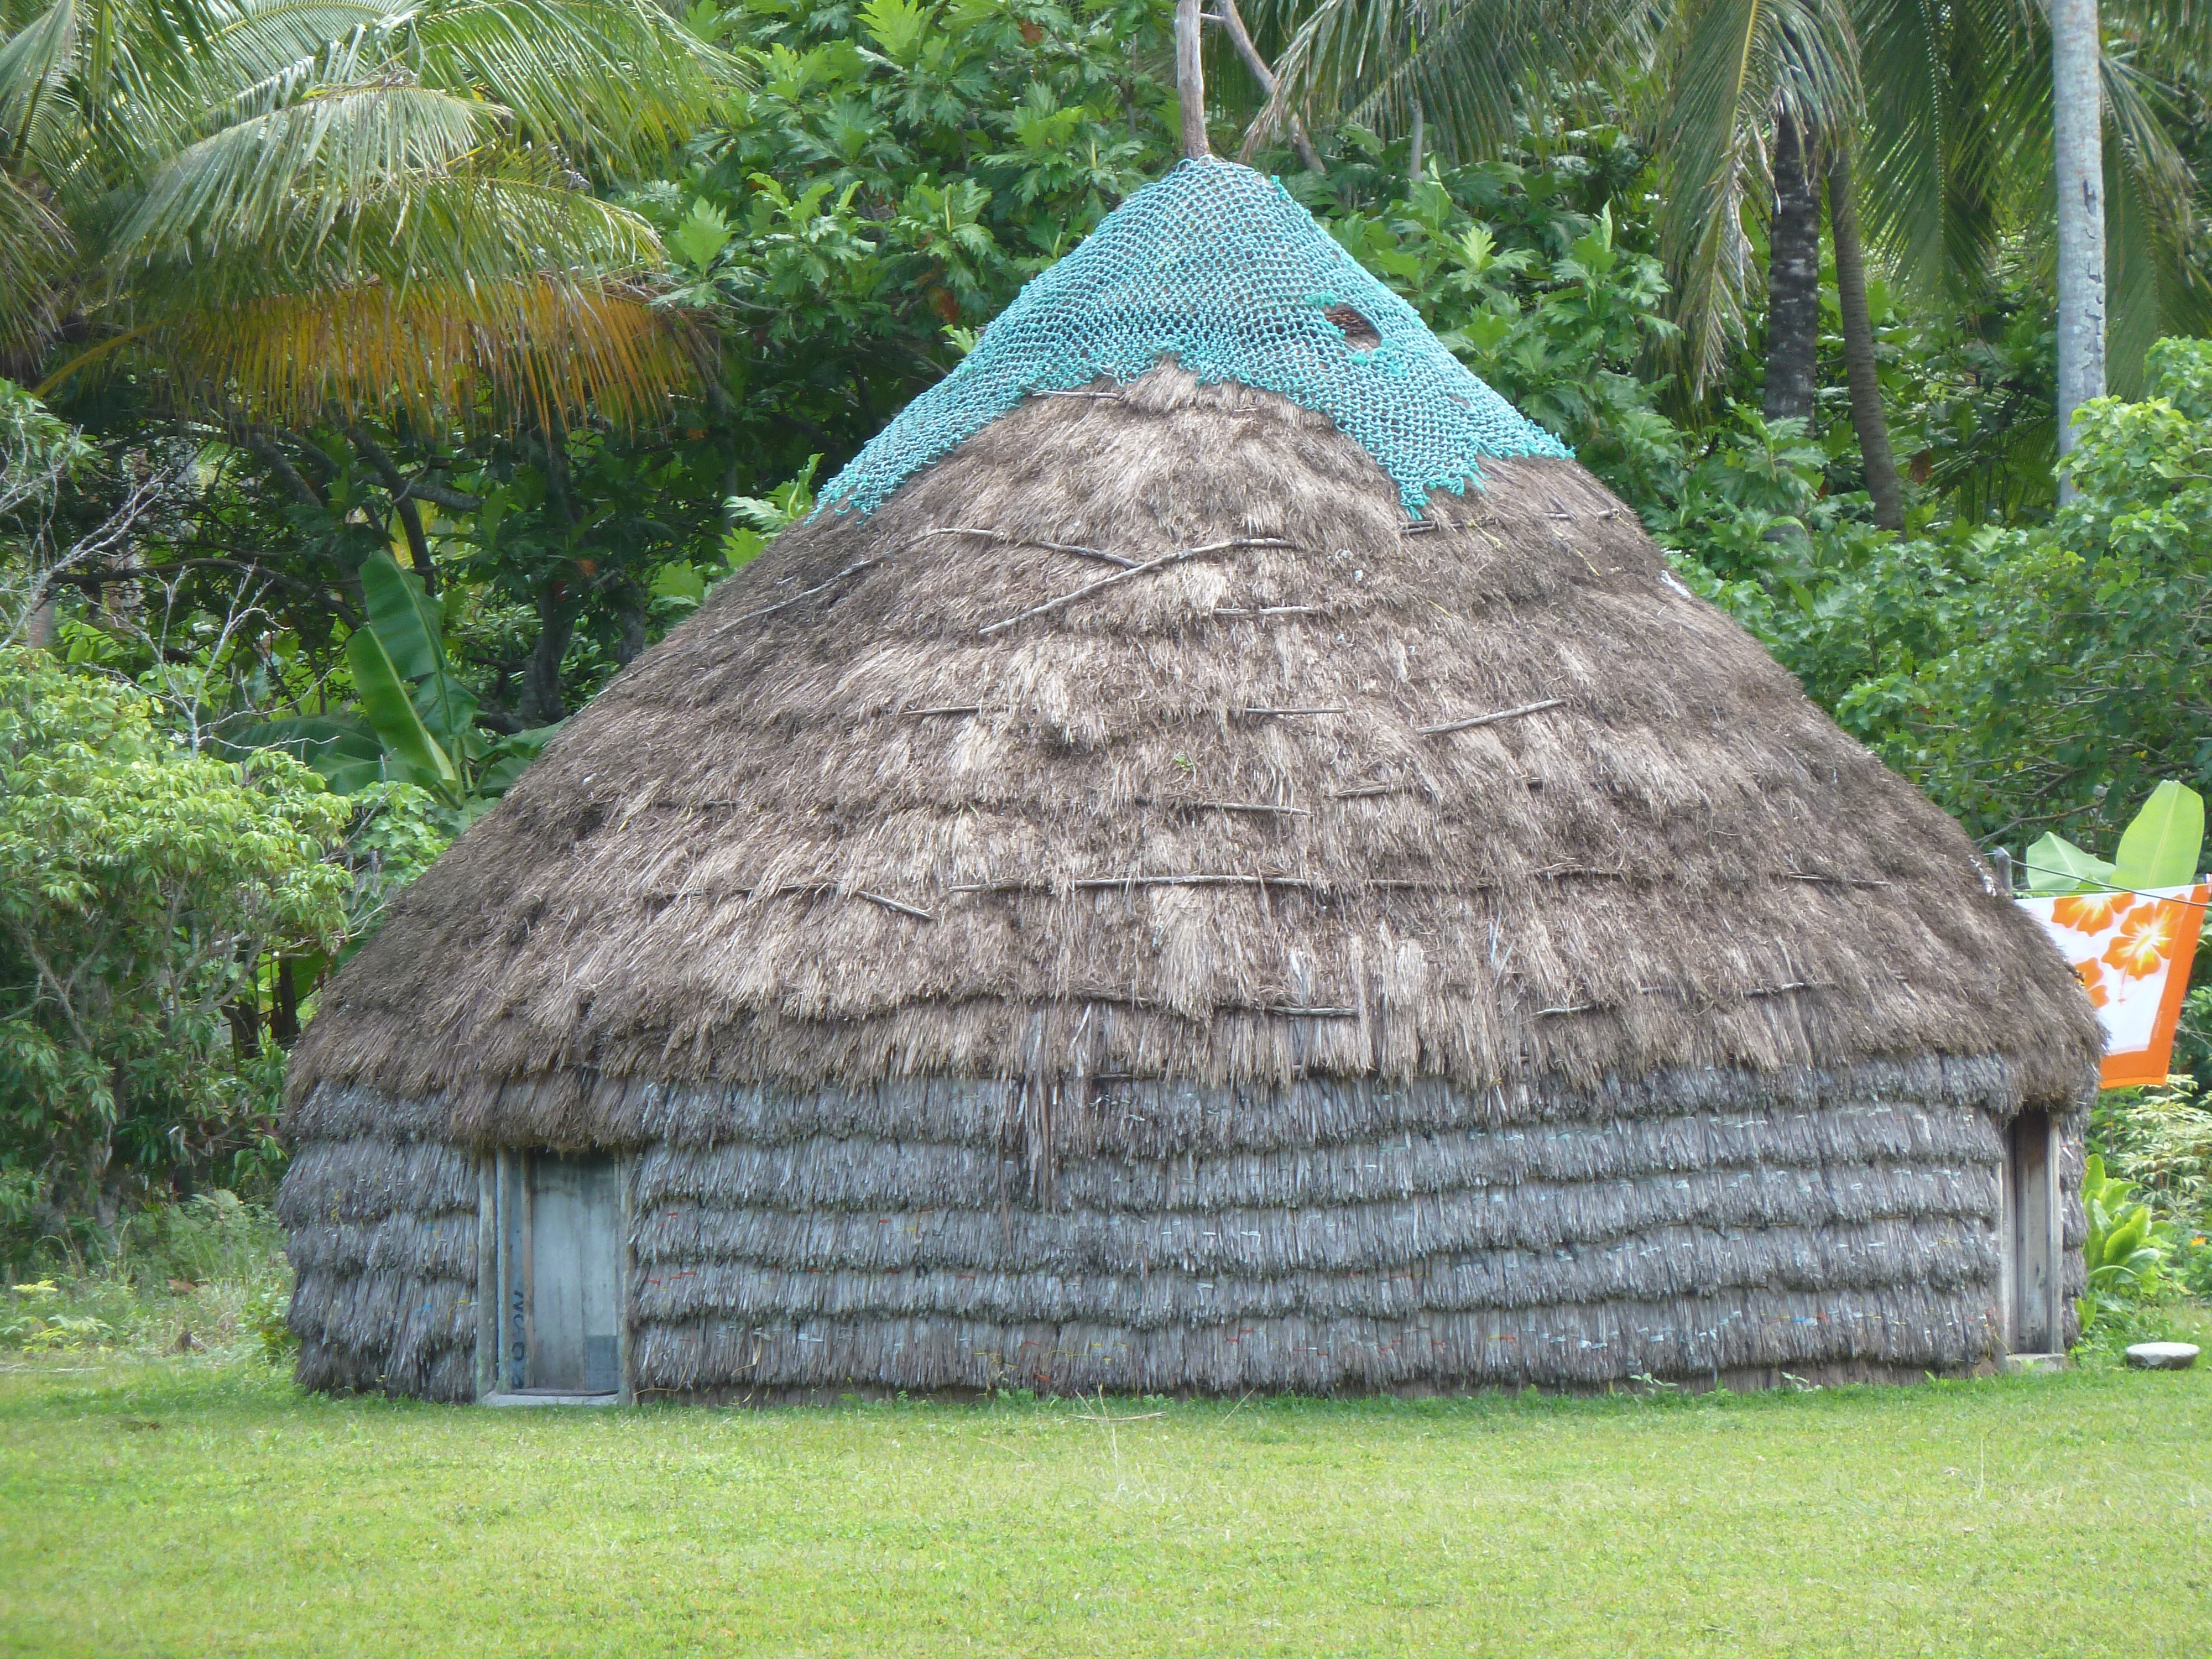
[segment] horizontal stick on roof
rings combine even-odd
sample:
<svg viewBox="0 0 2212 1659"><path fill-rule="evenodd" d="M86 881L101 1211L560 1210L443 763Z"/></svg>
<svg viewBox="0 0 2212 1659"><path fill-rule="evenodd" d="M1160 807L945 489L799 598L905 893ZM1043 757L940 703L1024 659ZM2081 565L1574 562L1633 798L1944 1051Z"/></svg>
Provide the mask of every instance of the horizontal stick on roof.
<svg viewBox="0 0 2212 1659"><path fill-rule="evenodd" d="M1368 798L1404 792L1415 787L1409 783L1377 783L1331 792L1333 799L1344 799Z"/></svg>
<svg viewBox="0 0 2212 1659"><path fill-rule="evenodd" d="M1097 560L1124 568L1134 568L1141 561L1099 549L1016 536L992 529L948 526L923 532L915 541L946 535L970 536L1004 544L1027 546Z"/></svg>
<svg viewBox="0 0 2212 1659"><path fill-rule="evenodd" d="M1262 617L1311 614L1318 613L1323 607L1313 605L1285 605L1253 608L1218 607L1212 613L1214 617Z"/></svg>
<svg viewBox="0 0 2212 1659"><path fill-rule="evenodd" d="M1360 1011L1353 1007L1267 1003L1212 1003L1212 1012L1219 1014L1257 1014L1283 1017L1357 1018ZM1063 999L1069 1003L1085 1003L1174 1012L1183 1012L1157 998L1129 995L1127 992L1103 990L1073 990ZM1090 1074L1089 1081L1107 1084L1157 1080L1148 1073L1127 1072L1103 1072Z"/></svg>
<svg viewBox="0 0 2212 1659"><path fill-rule="evenodd" d="M738 623L747 622L786 610L825 591L844 579L876 564L879 562L872 558L854 562L823 582L782 601L745 614L734 620Z"/></svg>
<svg viewBox="0 0 2212 1659"><path fill-rule="evenodd" d="M1252 548L1285 548L1296 544L1285 539L1273 538L1237 538L1176 550L1135 565L1034 606L1013 617L985 625L978 631L982 636L994 634L1141 574L1148 574L1173 564L1224 551Z"/></svg>
<svg viewBox="0 0 2212 1659"><path fill-rule="evenodd" d="M900 711L902 716L915 718L942 716L960 716L973 715L981 713L981 706L969 705L966 706L949 706L907 708Z"/></svg>
<svg viewBox="0 0 2212 1659"><path fill-rule="evenodd" d="M1192 806L1201 809L1247 813L1301 816L1310 816L1310 810L1292 806L1261 803L1201 800L1189 803Z"/></svg>
<svg viewBox="0 0 2212 1659"><path fill-rule="evenodd" d="M1295 707L1281 708L1248 706L1236 711L1240 716L1258 718L1347 714L1351 711L1346 706Z"/></svg>
<svg viewBox="0 0 2212 1659"><path fill-rule="evenodd" d="M1240 873L1198 873L1164 875L1136 875L1076 878L1064 885L1079 891L1164 886L1248 886L1302 889L1322 891L1334 890L1337 884L1313 878L1285 875ZM946 891L957 893L998 893L1050 892L1063 885L1045 880L1028 880L947 884Z"/></svg>
<svg viewBox="0 0 2212 1659"><path fill-rule="evenodd" d="M734 890L734 896L749 899L787 896L839 896L861 899L920 920L934 922L939 919L934 914L872 890L856 890L848 892L830 883L790 883L770 888ZM704 894L677 893L671 898L692 897L711 898L717 896Z"/></svg>
<svg viewBox="0 0 2212 1659"><path fill-rule="evenodd" d="M1439 735L1480 727L1562 706L1566 702L1565 698L1553 698L1436 725L1416 728L1416 734L1422 736Z"/></svg>
<svg viewBox="0 0 2212 1659"><path fill-rule="evenodd" d="M932 913L872 890L858 890L853 896L868 901L891 910L927 921L935 921L938 918Z"/></svg>

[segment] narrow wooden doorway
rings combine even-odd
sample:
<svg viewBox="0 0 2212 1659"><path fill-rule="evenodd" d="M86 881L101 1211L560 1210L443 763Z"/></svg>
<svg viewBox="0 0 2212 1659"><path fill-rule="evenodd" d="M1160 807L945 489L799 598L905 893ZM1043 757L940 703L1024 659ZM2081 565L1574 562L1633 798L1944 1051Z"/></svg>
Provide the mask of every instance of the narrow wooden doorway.
<svg viewBox="0 0 2212 1659"><path fill-rule="evenodd" d="M627 1170L620 1158L506 1150L485 1162L480 1231L479 1395L504 1403L608 1402L627 1396Z"/></svg>
<svg viewBox="0 0 2212 1659"><path fill-rule="evenodd" d="M2008 1346L2014 1353L2054 1353L2063 1346L2063 1316L2057 1126L2048 1113L2023 1110L2009 1125L2007 1138L2002 1247Z"/></svg>

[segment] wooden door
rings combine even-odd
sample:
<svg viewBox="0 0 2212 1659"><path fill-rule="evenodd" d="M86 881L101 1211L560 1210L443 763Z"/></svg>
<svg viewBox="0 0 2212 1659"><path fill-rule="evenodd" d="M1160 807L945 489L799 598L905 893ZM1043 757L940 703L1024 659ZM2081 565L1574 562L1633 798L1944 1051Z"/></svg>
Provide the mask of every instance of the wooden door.
<svg viewBox="0 0 2212 1659"><path fill-rule="evenodd" d="M609 1395L619 1389L621 1206L617 1164L610 1158L579 1158L535 1154L529 1160L531 1246L528 1254L528 1295L531 1324L526 1387L532 1389Z"/></svg>
<svg viewBox="0 0 2212 1659"><path fill-rule="evenodd" d="M2047 1113L2024 1110L2010 1125L2008 1139L2003 1243L2012 1352L2042 1354L2058 1351L2063 1343L2056 1127Z"/></svg>
<svg viewBox="0 0 2212 1659"><path fill-rule="evenodd" d="M485 1188L491 1247L486 1278L491 1317L480 1323L479 1391L503 1395L612 1395L623 1390L624 1237L622 1164L612 1157L565 1157L542 1152L500 1153L487 1172Z"/></svg>

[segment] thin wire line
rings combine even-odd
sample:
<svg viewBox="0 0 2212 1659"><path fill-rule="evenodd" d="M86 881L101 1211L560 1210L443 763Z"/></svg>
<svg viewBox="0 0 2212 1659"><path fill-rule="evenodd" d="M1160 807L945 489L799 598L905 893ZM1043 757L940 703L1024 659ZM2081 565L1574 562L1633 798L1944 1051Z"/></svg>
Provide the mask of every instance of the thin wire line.
<svg viewBox="0 0 2212 1659"><path fill-rule="evenodd" d="M2124 892L2138 897L2184 905L2188 908L2206 908L2206 902L2176 897L2172 896L2106 883L2100 884L2099 891ZM2068 876L2075 872L2029 865L2023 859L2019 867L2041 873ZM2083 896L2077 892L2036 894L2031 890L2025 895L2013 895L2016 898L2022 896L2039 898ZM2185 885L2193 888L2204 883L2205 878L2200 875Z"/></svg>

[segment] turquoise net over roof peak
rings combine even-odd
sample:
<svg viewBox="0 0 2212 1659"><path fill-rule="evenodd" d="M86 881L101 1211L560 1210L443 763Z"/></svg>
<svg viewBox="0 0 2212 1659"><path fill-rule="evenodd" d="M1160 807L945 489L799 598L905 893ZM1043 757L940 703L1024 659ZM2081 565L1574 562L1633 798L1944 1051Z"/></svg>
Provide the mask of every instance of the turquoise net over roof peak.
<svg viewBox="0 0 2212 1659"><path fill-rule="evenodd" d="M1123 202L1077 248L1029 283L954 371L910 403L823 491L823 508L871 513L906 480L1035 393L1078 390L1101 377L1133 382L1170 356L1202 383L1232 381L1276 392L1328 418L1364 447L1395 482L1407 514L1418 519L1434 488L1463 491L1485 458L1571 455L1565 446L1524 417L1456 360L1407 305L1357 264L1278 182L1233 162L1190 160ZM1357 313L1380 339L1362 350L1365 331L1339 307Z"/></svg>

